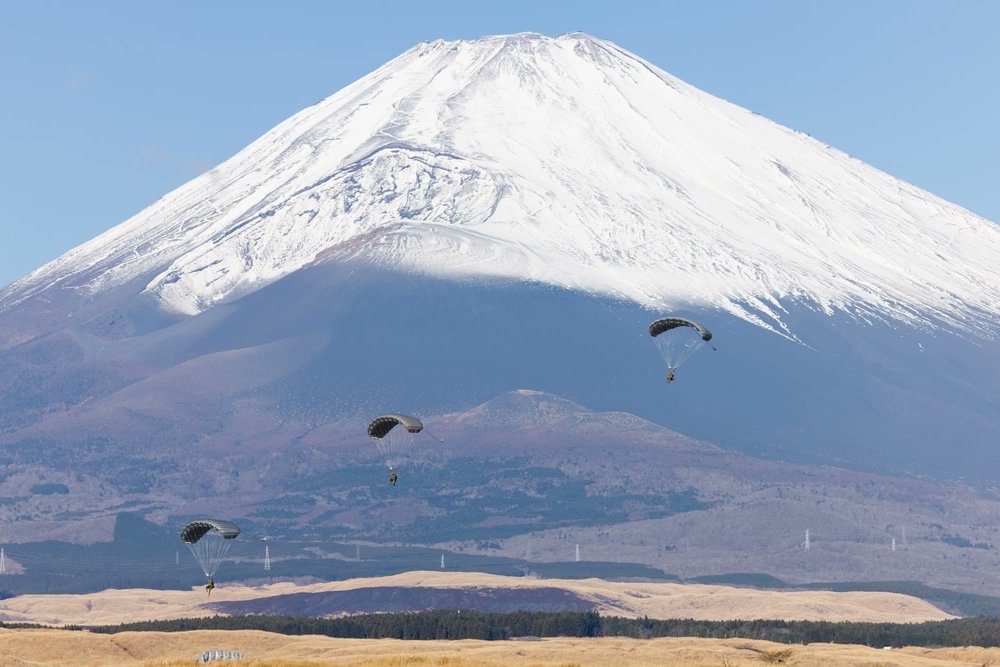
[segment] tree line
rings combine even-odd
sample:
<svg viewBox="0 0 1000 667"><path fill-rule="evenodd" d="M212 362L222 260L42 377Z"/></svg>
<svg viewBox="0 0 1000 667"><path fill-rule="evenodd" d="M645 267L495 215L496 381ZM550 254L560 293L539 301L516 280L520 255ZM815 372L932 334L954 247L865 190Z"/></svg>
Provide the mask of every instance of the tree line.
<svg viewBox="0 0 1000 667"><path fill-rule="evenodd" d="M666 637L747 638L794 644L821 642L875 646L920 646L924 647L973 646L1000 647L1000 617L976 617L908 624L886 623L760 620L744 621L666 620L601 616L595 612L529 612L487 613L465 610L432 610L419 612L366 614L332 618L277 616L225 616L132 623L85 628L93 632L223 630L260 630L289 635L313 634L344 638L398 639L421 640L462 639L502 640L528 636L539 637L628 637L642 639Z"/></svg>

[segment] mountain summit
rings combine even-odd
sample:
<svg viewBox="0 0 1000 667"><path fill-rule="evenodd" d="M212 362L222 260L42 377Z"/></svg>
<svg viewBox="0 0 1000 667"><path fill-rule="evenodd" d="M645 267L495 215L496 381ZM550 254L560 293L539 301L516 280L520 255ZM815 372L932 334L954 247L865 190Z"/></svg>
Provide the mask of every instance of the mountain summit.
<svg viewBox="0 0 1000 667"><path fill-rule="evenodd" d="M553 38L529 33L464 41L422 43L328 98L286 120L221 165L186 184L127 221L0 291L0 308L8 309L33 297L57 300L71 311L122 289L174 314L193 315L252 292L315 262L352 259L444 278L506 278L601 294L656 308L696 306L720 309L774 330L789 330L783 314L790 302L872 318L981 327L1000 310L1000 229L995 225L804 135L698 90L610 42L577 32Z"/></svg>

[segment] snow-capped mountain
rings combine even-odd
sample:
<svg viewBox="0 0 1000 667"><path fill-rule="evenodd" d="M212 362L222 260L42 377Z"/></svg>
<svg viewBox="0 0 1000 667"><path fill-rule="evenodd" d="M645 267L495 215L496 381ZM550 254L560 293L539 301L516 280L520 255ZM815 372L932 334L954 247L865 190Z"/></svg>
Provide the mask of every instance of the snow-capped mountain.
<svg viewBox="0 0 1000 667"><path fill-rule="evenodd" d="M0 307L9 309L30 298L67 290L86 302L123 287L152 296L167 311L191 316L256 290L315 262L352 257L443 278L502 277L623 298L650 308L708 307L796 336L782 314L793 300L830 314L836 309L862 317L982 328L1000 313L1000 229L991 223L804 135L698 90L610 42L576 33L554 38L528 34L420 44L364 78L285 121L226 162L175 191L127 221L12 284L0 294Z"/></svg>
<svg viewBox="0 0 1000 667"><path fill-rule="evenodd" d="M190 480L216 466L203 483L206 499L236 492L278 497L263 481L269 467L293 466L298 444L349 418L362 439L368 416L389 412L440 415L526 387L566 397L606 414L630 413L716 445L788 460L891 472L996 480L1000 469L1000 228L811 138L693 88L615 45L580 33L555 38L523 34L418 45L368 76L279 125L228 161L162 198L138 215L10 285L0 293L0 497L21 498L33 488L60 484L99 509L123 500L165 512L157 474ZM646 328L652 317L679 312L709 326L718 350L699 353L669 387ZM503 401L465 417L476 429L503 431ZM46 498L18 514L60 525L62 506ZM544 424L559 402L547 399L537 405L536 424ZM260 478L238 477L248 461L260 466Z"/></svg>

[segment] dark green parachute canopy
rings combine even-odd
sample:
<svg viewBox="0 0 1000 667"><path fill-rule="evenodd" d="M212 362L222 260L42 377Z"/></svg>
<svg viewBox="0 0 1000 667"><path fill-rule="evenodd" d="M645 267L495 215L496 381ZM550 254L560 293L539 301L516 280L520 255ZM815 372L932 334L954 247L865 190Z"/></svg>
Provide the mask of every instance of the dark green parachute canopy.
<svg viewBox="0 0 1000 667"><path fill-rule="evenodd" d="M413 434L421 432L423 428L422 422L417 418L412 416L396 414L388 414L374 418L368 426L368 435L373 438L380 439L385 437L395 426L399 425L406 429L406 431Z"/></svg>
<svg viewBox="0 0 1000 667"><path fill-rule="evenodd" d="M668 317L659 319L651 323L649 327L650 336L654 338L667 331L680 327L689 327L697 331L703 341L707 342L711 340L712 334L707 328L692 320L681 318Z"/></svg>
<svg viewBox="0 0 1000 667"><path fill-rule="evenodd" d="M423 424L418 418L408 415L392 414L375 417L370 423L367 431L372 443L382 455L387 466L394 471L397 465L403 461L417 434L423 430Z"/></svg>
<svg viewBox="0 0 1000 667"><path fill-rule="evenodd" d="M206 519L192 521L187 524L181 532L180 535L182 541L189 545L195 544L204 536L213 530L218 532L225 540L230 540L236 538L240 533L240 529L234 523L222 520Z"/></svg>

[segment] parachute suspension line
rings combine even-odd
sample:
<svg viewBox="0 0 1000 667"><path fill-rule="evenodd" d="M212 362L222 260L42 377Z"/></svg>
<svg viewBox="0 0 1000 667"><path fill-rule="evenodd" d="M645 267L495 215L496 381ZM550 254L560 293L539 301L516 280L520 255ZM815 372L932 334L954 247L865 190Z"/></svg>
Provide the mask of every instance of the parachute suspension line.
<svg viewBox="0 0 1000 667"><path fill-rule="evenodd" d="M203 558L202 549L196 549L196 544L187 544L188 547L195 559L203 571L206 577L210 576L208 562Z"/></svg>
<svg viewBox="0 0 1000 667"><path fill-rule="evenodd" d="M201 567L206 577L213 577L229 550L232 540L225 539L218 533L206 535L193 544L187 544L196 560Z"/></svg>
<svg viewBox="0 0 1000 667"><path fill-rule="evenodd" d="M671 370L675 370L684 364L703 344L701 338L695 335L691 335L691 330L676 329L663 333L653 339L667 365Z"/></svg>
<svg viewBox="0 0 1000 667"><path fill-rule="evenodd" d="M210 556L209 560L210 570L207 576L213 576L221 563L223 559L228 552L231 545L231 540L227 540L222 538L216 538L212 537L208 542L210 546Z"/></svg>
<svg viewBox="0 0 1000 667"><path fill-rule="evenodd" d="M401 428L394 428L381 438L375 438L375 443L387 466L391 469L395 469L399 461L400 451L402 442L405 438L403 434L407 433L405 429Z"/></svg>
<svg viewBox="0 0 1000 667"><path fill-rule="evenodd" d="M414 437L423 430L423 424L415 417L397 414L390 414L377 417L368 425L368 434L390 470L395 470L401 462L411 445Z"/></svg>
<svg viewBox="0 0 1000 667"><path fill-rule="evenodd" d="M445 443L444 439L442 439L429 432L425 427L422 432L429 434L428 435L439 443Z"/></svg>

